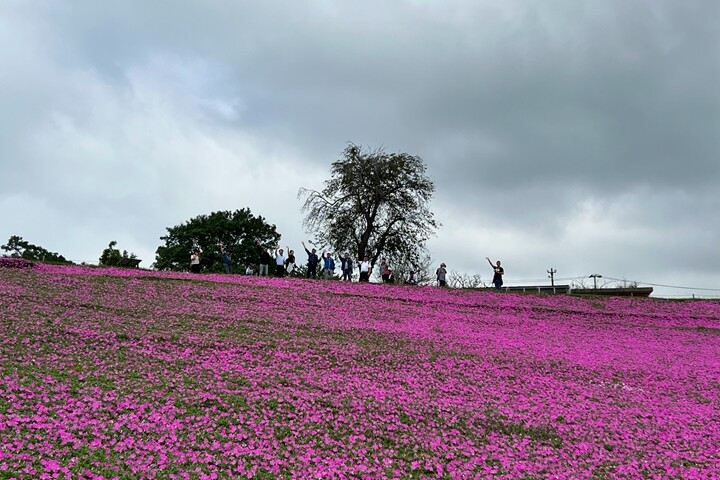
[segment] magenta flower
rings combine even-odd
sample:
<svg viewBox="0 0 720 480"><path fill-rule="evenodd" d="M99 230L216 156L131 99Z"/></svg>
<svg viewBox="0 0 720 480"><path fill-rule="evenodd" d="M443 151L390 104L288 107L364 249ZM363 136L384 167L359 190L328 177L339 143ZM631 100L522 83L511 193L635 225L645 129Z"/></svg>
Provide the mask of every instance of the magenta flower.
<svg viewBox="0 0 720 480"><path fill-rule="evenodd" d="M714 478L720 476L719 425L720 384L720 302L677 302L648 299L595 299L468 292L439 289L219 275L190 276L176 273L13 264L0 272L0 478L182 479L249 478L658 478Z"/></svg>

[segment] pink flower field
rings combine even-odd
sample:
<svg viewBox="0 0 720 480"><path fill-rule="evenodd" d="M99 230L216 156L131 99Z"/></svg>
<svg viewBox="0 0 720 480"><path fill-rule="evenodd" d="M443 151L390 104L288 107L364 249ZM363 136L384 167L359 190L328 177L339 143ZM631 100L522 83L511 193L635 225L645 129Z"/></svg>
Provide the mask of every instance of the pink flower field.
<svg viewBox="0 0 720 480"><path fill-rule="evenodd" d="M0 479L207 479L222 478L485 479L720 478L720 302L577 298L304 280L29 265L6 264L0 271Z"/></svg>

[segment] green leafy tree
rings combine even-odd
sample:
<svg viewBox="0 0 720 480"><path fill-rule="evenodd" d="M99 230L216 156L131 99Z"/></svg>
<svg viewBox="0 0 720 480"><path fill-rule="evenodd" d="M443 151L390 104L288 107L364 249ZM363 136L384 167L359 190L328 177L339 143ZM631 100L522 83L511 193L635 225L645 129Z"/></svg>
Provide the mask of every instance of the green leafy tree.
<svg viewBox="0 0 720 480"><path fill-rule="evenodd" d="M406 264L420 263L425 255L424 244L439 226L428 207L434 192L434 184L425 174L426 168L421 158L405 153L387 153L381 149L369 151L351 143L344 151L341 158L331 165L331 178L325 182L325 187L322 191L300 188L299 196L305 200L302 210L305 214L304 225L307 231L315 235L316 243L330 245L335 252L349 251L360 259L367 255L374 266L381 256L389 257L401 257Z"/></svg>
<svg viewBox="0 0 720 480"><path fill-rule="evenodd" d="M111 241L106 249L104 249L99 260L99 266L115 266L121 260L122 256L119 250L115 248L117 241Z"/></svg>
<svg viewBox="0 0 720 480"><path fill-rule="evenodd" d="M13 257L34 261L39 261L51 263L72 264L72 262L68 260L63 256L57 253L49 251L42 247L30 243L19 236L15 235L9 238L7 244L0 246L1 249L9 253Z"/></svg>
<svg viewBox="0 0 720 480"><path fill-rule="evenodd" d="M104 249L99 260L99 266L115 266L119 263L122 258L129 258L134 259L138 257L133 253L129 253L124 249L122 253L116 248L117 242L113 240L111 241L106 249Z"/></svg>
<svg viewBox="0 0 720 480"><path fill-rule="evenodd" d="M256 264L259 253L256 239L264 246L275 248L281 237L276 231L275 225L268 224L262 216L254 216L248 208L233 211L219 211L206 215L200 215L176 226L167 228L167 235L159 238L165 243L156 250L154 268L161 270L188 271L191 252L196 248L201 251L201 267L204 271L222 272L222 250L231 254L235 272L244 272L246 263Z"/></svg>

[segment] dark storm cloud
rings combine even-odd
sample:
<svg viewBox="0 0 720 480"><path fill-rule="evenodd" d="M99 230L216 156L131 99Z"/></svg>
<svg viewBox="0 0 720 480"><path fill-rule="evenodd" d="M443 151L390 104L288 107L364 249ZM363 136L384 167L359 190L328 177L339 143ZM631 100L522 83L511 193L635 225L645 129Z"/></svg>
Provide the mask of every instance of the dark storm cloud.
<svg viewBox="0 0 720 480"><path fill-rule="evenodd" d="M81 51L106 73L155 51L199 56L224 65L230 78L223 87L241 97L247 109L240 125L305 145L311 157L339 152L347 140L422 153L428 162L453 162L469 176L502 190L519 190L547 182L572 183L596 190L621 191L633 185L664 185L694 183L701 188L719 176L720 163L714 160L720 147L720 93L715 87L720 75L718 52L720 35L715 27L720 11L717 2L566 2L544 7L519 3L508 13L488 2L453 2L446 8L426 2L369 2L341 8L325 2L229 2L221 8L201 2L182 2L170 9L164 4L73 2L72 7L58 8L60 29L72 51ZM453 175L437 180L461 188Z"/></svg>

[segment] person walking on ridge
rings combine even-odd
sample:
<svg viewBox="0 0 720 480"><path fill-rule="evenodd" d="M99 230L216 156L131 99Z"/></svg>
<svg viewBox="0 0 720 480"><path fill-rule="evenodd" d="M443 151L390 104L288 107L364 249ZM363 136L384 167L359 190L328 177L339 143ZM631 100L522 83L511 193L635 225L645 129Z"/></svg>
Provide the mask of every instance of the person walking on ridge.
<svg viewBox="0 0 720 480"><path fill-rule="evenodd" d="M441 263L440 267L436 270L436 278L439 286L443 287L446 286L446 278L447 272L445 263Z"/></svg>

